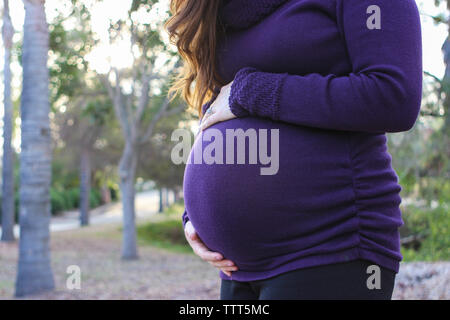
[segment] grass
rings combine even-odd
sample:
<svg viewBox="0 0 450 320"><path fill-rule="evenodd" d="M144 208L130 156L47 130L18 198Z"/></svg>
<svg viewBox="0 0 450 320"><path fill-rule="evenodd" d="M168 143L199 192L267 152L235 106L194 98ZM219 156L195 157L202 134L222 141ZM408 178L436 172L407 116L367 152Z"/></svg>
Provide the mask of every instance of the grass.
<svg viewBox="0 0 450 320"><path fill-rule="evenodd" d="M149 245L180 253L192 253L192 250L185 239L181 218L184 208L181 203L175 203L169 207L162 213L158 215L158 218L153 221L137 226L137 236L140 245Z"/></svg>
<svg viewBox="0 0 450 320"><path fill-rule="evenodd" d="M409 262L414 261L450 261L450 219L448 211L443 205L435 209L424 209L413 207L407 207L403 212L403 219L405 224L400 230L402 237L409 237L413 236L421 239L409 246L402 246L402 253L405 261Z"/></svg>

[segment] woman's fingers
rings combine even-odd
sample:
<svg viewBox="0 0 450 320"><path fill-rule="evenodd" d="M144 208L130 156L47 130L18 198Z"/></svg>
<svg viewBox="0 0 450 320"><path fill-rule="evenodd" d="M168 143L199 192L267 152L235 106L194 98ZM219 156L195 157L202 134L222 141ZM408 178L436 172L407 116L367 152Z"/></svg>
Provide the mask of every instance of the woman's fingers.
<svg viewBox="0 0 450 320"><path fill-rule="evenodd" d="M221 271L227 275L229 277L231 277L231 272L230 271L222 270L221 268Z"/></svg>
<svg viewBox="0 0 450 320"><path fill-rule="evenodd" d="M214 252L209 250L200 239L196 240L191 240L191 246L193 249L195 254L196 254L201 258L204 260L209 261L219 261L223 259L223 257L220 253Z"/></svg>
<svg viewBox="0 0 450 320"><path fill-rule="evenodd" d="M201 242L199 241L195 241L194 246L194 252L202 259L206 261L219 261L223 259L223 256L219 253L211 251Z"/></svg>
<svg viewBox="0 0 450 320"><path fill-rule="evenodd" d="M188 242L192 248L195 254L215 267L219 269L223 272L229 276L231 276L231 272L238 270L237 266L231 260L225 259L220 253L209 250L200 238L194 228L191 222L189 220L185 226L185 235Z"/></svg>
<svg viewBox="0 0 450 320"><path fill-rule="evenodd" d="M203 124L208 118L211 114L212 113L206 112L203 116L200 123L200 129Z"/></svg>
<svg viewBox="0 0 450 320"><path fill-rule="evenodd" d="M235 267L235 265L232 261L225 259L224 259L220 261L210 261L209 263L214 266L219 268L224 267Z"/></svg>
<svg viewBox="0 0 450 320"><path fill-rule="evenodd" d="M204 260L209 261L219 261L223 259L223 256L219 253L210 251L198 236L190 221L188 221L185 226L185 232L186 238L188 242L193 249L194 253Z"/></svg>
<svg viewBox="0 0 450 320"><path fill-rule="evenodd" d="M230 271L230 272L235 271L237 271L238 268L235 266L222 266L220 267L213 264L210 260L208 263L217 268L221 270Z"/></svg>
<svg viewBox="0 0 450 320"><path fill-rule="evenodd" d="M214 114L208 117L203 121L202 122L201 126L201 130L204 130L214 124L218 122L217 118L217 114Z"/></svg>
<svg viewBox="0 0 450 320"><path fill-rule="evenodd" d="M231 92L231 88L232 82L222 87L219 94L215 99L206 112L203 117L200 126L201 130L204 130L216 123L232 119L237 117L231 112L229 104L229 99Z"/></svg>
<svg viewBox="0 0 450 320"><path fill-rule="evenodd" d="M185 226L185 229L184 229L186 237L189 240L195 240L199 239L197 234L194 228L193 227L192 223L189 221L188 221Z"/></svg>
<svg viewBox="0 0 450 320"><path fill-rule="evenodd" d="M223 110L219 110L207 117L203 123L203 120L201 125L200 127L202 131L213 125L219 122L230 120L234 118L236 118L229 109L229 107L227 107L228 109Z"/></svg>
<svg viewBox="0 0 450 320"><path fill-rule="evenodd" d="M229 272L229 273L237 271L237 268L235 267L225 267L221 268L217 268L225 272Z"/></svg>
<svg viewBox="0 0 450 320"><path fill-rule="evenodd" d="M200 131L204 130L205 129L210 126L216 122L218 122L213 119L211 121L211 118L216 117L217 117L217 111L211 111L209 110L213 110L211 106L204 115L201 121L200 126Z"/></svg>

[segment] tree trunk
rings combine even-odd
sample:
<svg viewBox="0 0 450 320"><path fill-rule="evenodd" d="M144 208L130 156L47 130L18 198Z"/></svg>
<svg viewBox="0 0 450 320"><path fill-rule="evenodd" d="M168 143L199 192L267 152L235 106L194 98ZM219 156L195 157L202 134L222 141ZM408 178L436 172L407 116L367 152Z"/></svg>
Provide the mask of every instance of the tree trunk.
<svg viewBox="0 0 450 320"><path fill-rule="evenodd" d="M444 57L444 62L446 66L445 75L443 80L446 96L445 94L444 107L445 120L444 127L445 133L444 137L448 138L450 133L450 75L450 19L448 25L448 30L449 34L443 45L442 49ZM447 13L450 13L450 0L447 0Z"/></svg>
<svg viewBox="0 0 450 320"><path fill-rule="evenodd" d="M123 233L122 256L122 260L133 260L138 259L135 218L135 178L137 166L137 158L138 160L137 150L130 142L126 142L125 148L119 165L120 189L122 198L123 214Z"/></svg>
<svg viewBox="0 0 450 320"><path fill-rule="evenodd" d="M165 206L166 208L170 206L170 198L169 200L170 195L169 190L168 188L164 188L165 198L164 196L165 202Z"/></svg>
<svg viewBox="0 0 450 320"><path fill-rule="evenodd" d="M15 219L14 192L14 166L13 151L11 146L12 134L12 119L13 109L11 97L11 82L12 78L10 65L11 63L11 54L12 40L14 32L9 13L9 5L8 0L4 0L3 25L2 30L2 34L5 51L4 56L4 109L3 132L3 155L2 178L2 219L1 223L2 227L1 241L14 241L14 231L13 233Z"/></svg>
<svg viewBox="0 0 450 320"><path fill-rule="evenodd" d="M25 14L22 62L23 68L23 86L21 100L21 134L22 138L20 160L20 233L18 269L16 287L16 296L23 296L53 289L54 283L50 260L50 253L49 242L50 236L49 227L51 214L50 207L51 159L51 141L49 121L49 72L47 66L49 39L48 27L45 14L44 0L24 0Z"/></svg>
<svg viewBox="0 0 450 320"><path fill-rule="evenodd" d="M80 225L85 226L89 225L90 196L91 186L91 169L90 152L87 148L83 148L80 157Z"/></svg>
<svg viewBox="0 0 450 320"><path fill-rule="evenodd" d="M443 137L443 146L448 146L444 149L444 156L450 157L450 140L450 19L448 22L448 34L446 39L442 47L443 54L444 58L444 62L446 66L445 74L443 80L443 88L445 93L445 97L443 103L444 110L444 114ZM450 173L450 166L448 163L444 163L444 167L443 169L445 177L448 177ZM447 0L447 13L450 13L450 0Z"/></svg>
<svg viewBox="0 0 450 320"><path fill-rule="evenodd" d="M176 186L173 190L174 197L174 201L175 203L179 201L180 199L179 189Z"/></svg>
<svg viewBox="0 0 450 320"><path fill-rule="evenodd" d="M163 193L163 189L161 188L159 188L159 208L158 212L161 213L164 211L164 206Z"/></svg>
<svg viewBox="0 0 450 320"><path fill-rule="evenodd" d="M112 200L111 195L111 191L107 185L101 187L102 199L103 203L107 204L111 203Z"/></svg>

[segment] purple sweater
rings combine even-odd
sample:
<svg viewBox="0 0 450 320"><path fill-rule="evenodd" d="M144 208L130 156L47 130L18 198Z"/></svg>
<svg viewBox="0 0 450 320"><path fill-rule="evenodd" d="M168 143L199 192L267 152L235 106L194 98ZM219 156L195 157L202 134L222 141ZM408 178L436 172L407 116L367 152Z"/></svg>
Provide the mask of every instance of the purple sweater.
<svg viewBox="0 0 450 320"><path fill-rule="evenodd" d="M185 211L182 223L190 220L201 238L210 249L219 252L236 263L239 268L230 278L220 272L221 278L242 281L263 279L296 269L360 259L364 259L398 272L401 259L398 228L402 225L398 178L391 166L391 157L387 150L385 133L409 130L415 123L420 109L422 82L421 36L419 14L414 0L223 0L219 18L226 27L224 38L219 39L217 65L220 73L229 82L234 81L231 89L230 108L239 118L216 124L205 131L215 129L225 134L227 129L279 129L279 172L275 175L260 175L261 164L193 164L195 151L203 152L209 143L198 139L194 144L184 176ZM208 108L213 99L203 107Z"/></svg>

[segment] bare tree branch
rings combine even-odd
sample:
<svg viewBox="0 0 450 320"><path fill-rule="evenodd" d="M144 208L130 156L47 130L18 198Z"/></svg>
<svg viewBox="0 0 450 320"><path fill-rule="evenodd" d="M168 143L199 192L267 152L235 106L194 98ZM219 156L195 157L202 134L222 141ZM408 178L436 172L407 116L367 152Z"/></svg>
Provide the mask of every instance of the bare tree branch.
<svg viewBox="0 0 450 320"><path fill-rule="evenodd" d="M111 69L105 76L101 76L100 78L107 90L110 98L113 104L114 110L117 118L120 124L126 140L132 139L131 134L129 120L127 114L123 111L125 111L122 105L121 93L120 88L118 76L118 72L116 70L116 85L114 89L109 79L111 74Z"/></svg>
<svg viewBox="0 0 450 320"><path fill-rule="evenodd" d="M162 118L165 111L169 105L171 101L167 98L166 98L158 111L153 117L149 124L145 133L142 137L139 143L143 143L148 140L153 133L154 128L159 120Z"/></svg>
<svg viewBox="0 0 450 320"><path fill-rule="evenodd" d="M167 97L159 110L152 119L147 128L146 132L142 137L139 142L140 143L142 144L147 142L153 134L154 129L159 120L165 117L169 117L170 116L181 112L185 109L185 105L181 104L176 107L169 110L167 110L168 107L170 103L170 99L168 98Z"/></svg>
<svg viewBox="0 0 450 320"><path fill-rule="evenodd" d="M428 76L432 78L439 83L442 84L442 80L436 76L431 73L427 71L424 71L423 73Z"/></svg>
<svg viewBox="0 0 450 320"><path fill-rule="evenodd" d="M136 109L135 117L136 125L140 126L144 112L147 107L149 103L150 97L149 99L150 87L150 76L145 70L142 74L141 79L141 89L140 96L138 100L137 111Z"/></svg>
<svg viewBox="0 0 450 320"><path fill-rule="evenodd" d="M442 118L444 117L444 115L439 113L433 112L424 111L420 111L420 115L423 116L428 116Z"/></svg>

